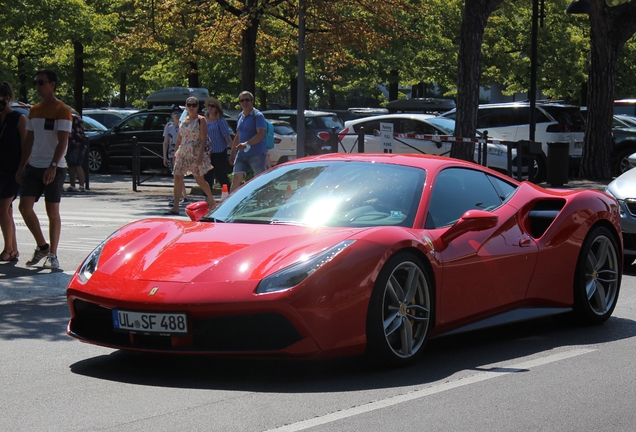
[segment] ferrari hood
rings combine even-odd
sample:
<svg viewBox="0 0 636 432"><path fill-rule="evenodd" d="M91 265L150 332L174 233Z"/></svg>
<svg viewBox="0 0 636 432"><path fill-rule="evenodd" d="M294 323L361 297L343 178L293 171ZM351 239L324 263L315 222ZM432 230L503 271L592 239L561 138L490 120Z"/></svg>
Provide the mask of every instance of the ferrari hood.
<svg viewBox="0 0 636 432"><path fill-rule="evenodd" d="M351 236L361 229L353 229L276 225L264 225L184 222L173 220L143 220L124 227L107 242L99 260L98 272L110 275L121 280L137 280L175 282L219 281L260 279L289 265L304 257L313 255Z"/></svg>

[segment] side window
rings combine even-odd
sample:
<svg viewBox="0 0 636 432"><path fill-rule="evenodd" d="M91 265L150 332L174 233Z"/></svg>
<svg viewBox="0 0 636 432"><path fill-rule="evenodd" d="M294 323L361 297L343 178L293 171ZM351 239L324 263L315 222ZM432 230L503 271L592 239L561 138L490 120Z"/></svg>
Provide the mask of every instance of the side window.
<svg viewBox="0 0 636 432"><path fill-rule="evenodd" d="M511 124L516 125L522 125L529 124L530 112L529 107L517 107L511 110L512 114ZM536 115L539 115L538 111Z"/></svg>
<svg viewBox="0 0 636 432"><path fill-rule="evenodd" d="M129 118L121 124L120 129L122 131L142 131L148 114L142 114L140 115Z"/></svg>
<svg viewBox="0 0 636 432"><path fill-rule="evenodd" d="M169 121L170 115L167 113L155 113L150 116L147 125L147 130L155 130L155 131L159 130L163 131L166 125Z"/></svg>
<svg viewBox="0 0 636 432"><path fill-rule="evenodd" d="M493 185L498 194L501 201L505 201L507 198L513 194L517 187L510 183L504 181L496 177L491 176L487 176L490 181Z"/></svg>
<svg viewBox="0 0 636 432"><path fill-rule="evenodd" d="M435 180L429 206L427 220L425 226L430 229L451 225L456 221L467 211L473 209L491 210L501 205L502 200L485 173L473 170L460 168L450 168L441 172Z"/></svg>
<svg viewBox="0 0 636 432"><path fill-rule="evenodd" d="M375 132L376 131L380 132L380 122L376 120L372 121L370 121L361 123L354 125L354 129L356 133L361 129L359 128L364 127L364 131L365 135L368 135L373 136Z"/></svg>
<svg viewBox="0 0 636 432"><path fill-rule="evenodd" d="M431 125L427 123L417 120L411 119L400 119L398 123L398 127L397 132L401 133L414 134L421 134L432 135L439 134L437 130Z"/></svg>

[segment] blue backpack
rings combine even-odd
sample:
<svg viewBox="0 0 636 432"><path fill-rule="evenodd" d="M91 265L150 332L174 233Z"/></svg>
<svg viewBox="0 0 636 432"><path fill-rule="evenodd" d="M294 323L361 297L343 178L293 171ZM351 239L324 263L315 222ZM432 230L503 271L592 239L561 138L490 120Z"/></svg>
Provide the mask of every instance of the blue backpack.
<svg viewBox="0 0 636 432"><path fill-rule="evenodd" d="M274 127L272 123L268 120L266 120L265 145L266 149L273 149L275 144L274 135Z"/></svg>

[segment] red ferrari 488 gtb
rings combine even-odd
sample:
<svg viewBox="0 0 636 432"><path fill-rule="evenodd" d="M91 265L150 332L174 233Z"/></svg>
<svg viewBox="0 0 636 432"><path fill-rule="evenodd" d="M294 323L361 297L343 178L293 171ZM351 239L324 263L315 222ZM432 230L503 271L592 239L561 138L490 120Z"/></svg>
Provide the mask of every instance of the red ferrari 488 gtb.
<svg viewBox="0 0 636 432"><path fill-rule="evenodd" d="M426 340L435 336L565 312L590 325L607 321L616 306L622 275L623 257L617 201L600 191L548 191L528 182L521 183L475 164L454 159L416 155L370 154L331 154L286 163L255 177L198 220L150 219L130 223L110 236L88 256L69 283L67 294L71 315L67 333L81 341L124 350L234 356L317 358L366 354L373 361L396 366L408 363L421 353Z"/></svg>

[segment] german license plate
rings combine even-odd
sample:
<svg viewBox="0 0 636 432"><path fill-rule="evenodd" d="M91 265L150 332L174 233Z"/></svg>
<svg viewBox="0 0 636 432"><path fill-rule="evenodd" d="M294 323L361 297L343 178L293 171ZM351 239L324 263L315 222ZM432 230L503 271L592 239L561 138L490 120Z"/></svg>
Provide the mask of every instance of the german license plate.
<svg viewBox="0 0 636 432"><path fill-rule="evenodd" d="M119 310L112 310L113 326L115 330L139 334L155 334L159 335L188 334L186 313L165 313L143 312L138 312Z"/></svg>

